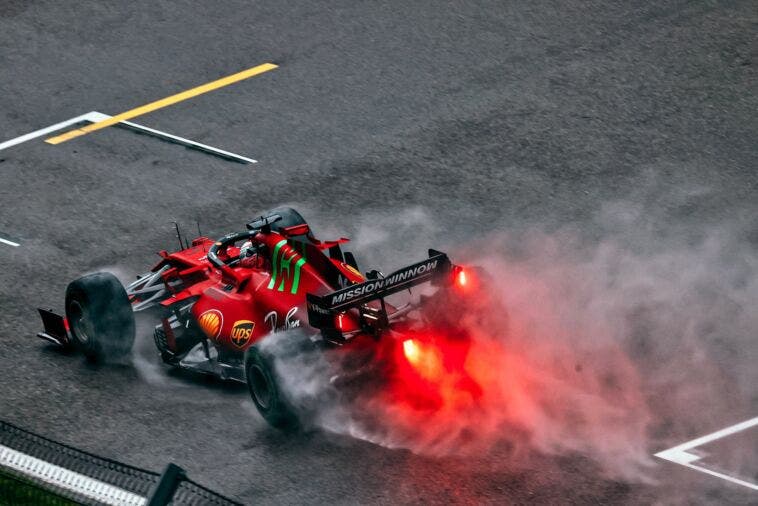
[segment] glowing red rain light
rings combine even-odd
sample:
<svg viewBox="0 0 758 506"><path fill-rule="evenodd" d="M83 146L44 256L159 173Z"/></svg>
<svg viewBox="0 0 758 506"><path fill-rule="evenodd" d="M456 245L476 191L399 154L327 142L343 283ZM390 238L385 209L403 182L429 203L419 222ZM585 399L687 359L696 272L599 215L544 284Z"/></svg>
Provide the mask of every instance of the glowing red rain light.
<svg viewBox="0 0 758 506"><path fill-rule="evenodd" d="M464 287L467 283L467 278L466 271L462 269L458 272L456 279L457 283L460 287Z"/></svg>
<svg viewBox="0 0 758 506"><path fill-rule="evenodd" d="M405 356L408 361L421 376L428 380L435 380L439 378L443 371L442 357L439 351L433 346L426 344L422 344L413 339L406 339L403 343L403 351Z"/></svg>
<svg viewBox="0 0 758 506"><path fill-rule="evenodd" d="M416 342L412 339L408 339L403 342L403 349L405 356L411 364L415 365L419 360L420 355L420 351L418 346Z"/></svg>
<svg viewBox="0 0 758 506"><path fill-rule="evenodd" d="M344 313L339 313L336 318L336 325L339 330L342 331L344 330L344 323L343 321L344 317Z"/></svg>

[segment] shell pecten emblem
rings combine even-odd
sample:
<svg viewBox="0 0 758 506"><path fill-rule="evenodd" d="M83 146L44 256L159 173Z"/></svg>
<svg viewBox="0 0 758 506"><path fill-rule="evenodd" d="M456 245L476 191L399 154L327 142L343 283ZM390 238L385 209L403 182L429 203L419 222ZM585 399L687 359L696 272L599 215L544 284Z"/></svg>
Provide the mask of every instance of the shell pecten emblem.
<svg viewBox="0 0 758 506"><path fill-rule="evenodd" d="M230 338L232 343L236 346L241 348L248 343L252 335L253 330L255 326L255 322L248 320L239 320L234 323Z"/></svg>
<svg viewBox="0 0 758 506"><path fill-rule="evenodd" d="M364 278L360 271L359 271L351 265L350 265L346 263L342 263L343 267L344 267L359 278L364 279Z"/></svg>
<svg viewBox="0 0 758 506"><path fill-rule="evenodd" d="M212 338L216 338L219 336L223 323L223 316L220 311L213 309L204 312L199 316L198 321L199 326L208 337Z"/></svg>

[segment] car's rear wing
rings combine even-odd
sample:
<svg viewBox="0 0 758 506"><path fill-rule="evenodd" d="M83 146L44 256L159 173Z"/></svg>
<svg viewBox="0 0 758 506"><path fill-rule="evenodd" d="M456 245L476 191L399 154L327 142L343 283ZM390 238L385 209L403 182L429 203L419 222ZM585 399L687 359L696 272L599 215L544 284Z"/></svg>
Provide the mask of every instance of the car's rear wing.
<svg viewBox="0 0 758 506"><path fill-rule="evenodd" d="M351 285L323 296L306 294L310 327L319 328L326 337L338 336L342 334L335 326L335 316L350 309L360 308L361 323L366 323L374 330L378 331L387 325L388 319L383 298L422 283L442 278L452 272L453 266L446 254L430 249L428 259L400 269L384 277L371 279L359 284ZM373 308L366 306L370 301L381 300L381 308Z"/></svg>

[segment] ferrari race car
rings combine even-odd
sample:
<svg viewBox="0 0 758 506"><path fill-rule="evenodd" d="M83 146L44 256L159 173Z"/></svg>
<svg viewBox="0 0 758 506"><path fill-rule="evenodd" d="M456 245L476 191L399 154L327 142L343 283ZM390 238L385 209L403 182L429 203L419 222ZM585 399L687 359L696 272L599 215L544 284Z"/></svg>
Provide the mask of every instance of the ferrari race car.
<svg viewBox="0 0 758 506"><path fill-rule="evenodd" d="M343 368L345 378L365 369L365 362L396 362L398 356L425 371L423 351L411 335L425 321L417 314L421 301L394 305L385 299L427 281L435 291L421 300L444 296L467 283L467 271L453 265L445 254L431 249L428 258L385 276L375 269L362 275L352 254L341 249L347 239L317 241L303 217L292 208L279 208L247 224L244 232L231 233L215 241L203 236L181 243L179 251L159 251L161 259L152 269L124 288L115 276L106 272L91 273L68 284L65 295L65 317L47 309L38 309L45 329L38 336L57 345L78 349L93 361L120 359L129 354L135 339L135 313L144 313L154 318L154 341L161 358L165 364L247 384L255 406L266 421L280 429L297 423L298 415L284 387L283 373L276 365L282 356L355 352L350 355L364 357ZM433 312L425 315L437 326L454 316L455 308L435 303ZM276 339L278 346L267 346L267 342Z"/></svg>

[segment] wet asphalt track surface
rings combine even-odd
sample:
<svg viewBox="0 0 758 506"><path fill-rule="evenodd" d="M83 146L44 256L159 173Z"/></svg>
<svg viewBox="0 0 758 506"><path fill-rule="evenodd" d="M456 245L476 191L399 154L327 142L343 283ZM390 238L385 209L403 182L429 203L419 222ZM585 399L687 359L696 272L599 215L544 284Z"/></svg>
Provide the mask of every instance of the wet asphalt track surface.
<svg viewBox="0 0 758 506"><path fill-rule="evenodd" d="M173 247L172 219L191 225L197 217L211 236L237 229L258 211L284 203L300 206L318 230L354 235L373 221L420 209L436 223L432 230L404 230L402 245L385 241L355 254L389 270L424 254L426 247L453 247L488 231L569 230L590 245L612 234L642 255L664 244L694 244L712 229L729 226L754 255L757 247L758 181L758 11L754 2L461 2L444 5L432 2L237 2L203 6L197 2L62 3L1 0L0 9L0 142L92 110L114 114L270 60L281 65L277 70L134 120L140 123L258 159L258 165L238 165L113 127L54 147L37 140L0 152L0 236L19 240L21 248L0 247L0 418L97 454L159 471L169 460L184 466L192 478L246 503L686 503L745 503L757 500L749 490L658 460L654 472L658 485L604 478L591 457L531 455L516 467L496 452L476 458L432 458L321 433L292 437L269 430L255 412L245 390L145 366L152 374L127 366L92 367L77 356L62 355L35 339L37 306L61 307L66 282L81 273L113 265L130 275L153 265L155 250ZM757 390L724 391L732 409L714 412L701 404L680 415L688 424L662 418L653 423L650 454L752 416L758 411ZM756 346L740 349L726 339L713 346L719 369L755 363ZM643 209L623 234L598 216L608 203L625 202Z"/></svg>

